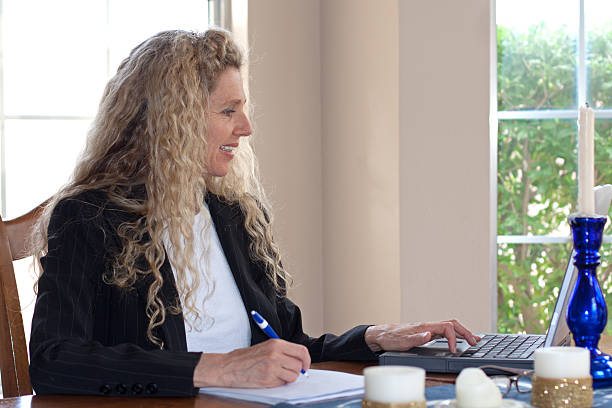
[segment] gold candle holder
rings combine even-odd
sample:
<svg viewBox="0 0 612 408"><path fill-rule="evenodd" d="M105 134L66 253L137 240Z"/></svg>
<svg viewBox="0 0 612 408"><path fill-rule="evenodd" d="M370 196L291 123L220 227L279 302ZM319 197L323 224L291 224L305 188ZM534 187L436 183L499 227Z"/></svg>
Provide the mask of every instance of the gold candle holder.
<svg viewBox="0 0 612 408"><path fill-rule="evenodd" d="M545 378L534 375L532 379L531 404L535 407L542 408L555 408L562 407L583 408L592 407L593 403L593 398L592 377L578 378Z"/></svg>
<svg viewBox="0 0 612 408"><path fill-rule="evenodd" d="M364 399L362 401L362 408L426 408L426 400L419 401L405 402L381 402L371 401Z"/></svg>

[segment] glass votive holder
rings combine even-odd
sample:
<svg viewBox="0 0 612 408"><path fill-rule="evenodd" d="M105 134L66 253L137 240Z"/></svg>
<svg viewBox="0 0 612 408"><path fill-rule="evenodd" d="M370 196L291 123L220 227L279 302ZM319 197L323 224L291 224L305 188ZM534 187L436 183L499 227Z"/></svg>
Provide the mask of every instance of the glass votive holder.
<svg viewBox="0 0 612 408"><path fill-rule="evenodd" d="M580 347L547 347L536 350L534 356L534 368L535 372L532 378L531 404L535 407L543 408L568 407L580 408L593 406L593 397L592 378L590 374L590 354L587 349Z"/></svg>
<svg viewBox="0 0 612 408"><path fill-rule="evenodd" d="M426 408L425 391L425 370L421 368L409 366L376 366L365 368L364 371L365 393L362 402L362 408Z"/></svg>

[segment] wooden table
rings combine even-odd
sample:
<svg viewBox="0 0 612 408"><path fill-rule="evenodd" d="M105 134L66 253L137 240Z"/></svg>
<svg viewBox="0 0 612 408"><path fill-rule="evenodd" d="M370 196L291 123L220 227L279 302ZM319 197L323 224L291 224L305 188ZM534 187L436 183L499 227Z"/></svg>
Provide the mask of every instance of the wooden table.
<svg viewBox="0 0 612 408"><path fill-rule="evenodd" d="M140 408L168 408L172 407L185 408L260 408L267 405L262 404L228 399L205 395L188 398L168 398L164 397L154 398L133 398L119 397L83 396L41 395L43 396L27 396L12 398L0 399L0 408L83 408L92 407L115 408L131 407ZM363 368L377 364L373 362L327 362L313 364L311 368L333 370L356 374L362 374ZM446 382L452 381L457 375L449 374L427 374L427 386L443 384L435 379Z"/></svg>
<svg viewBox="0 0 612 408"><path fill-rule="evenodd" d="M204 395L186 398L135 398L92 396L76 396L45 395L41 396L27 396L12 398L0 399L0 408L86 408L90 407L117 408L131 407L138 408L168 408L172 407L185 408L260 408L266 406L262 404L228 399ZM356 374L362 374L363 368L377 364L374 362L364 363L358 362L328 362L312 364L312 368L332 370ZM426 386L431 386L452 383L456 374L447 374L427 373ZM600 343L600 348L607 353L612 354L612 336L602 336Z"/></svg>

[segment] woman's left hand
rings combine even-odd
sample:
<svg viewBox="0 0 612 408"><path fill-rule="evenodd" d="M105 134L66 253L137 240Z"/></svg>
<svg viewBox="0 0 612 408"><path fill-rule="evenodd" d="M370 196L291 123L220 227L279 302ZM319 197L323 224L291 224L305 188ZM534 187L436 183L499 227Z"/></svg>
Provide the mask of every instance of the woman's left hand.
<svg viewBox="0 0 612 408"><path fill-rule="evenodd" d="M436 338L446 337L448 341L450 351L454 353L456 350L456 338L463 338L473 347L481 338L472 333L455 319L444 321L420 323L386 324L382 325L372 326L367 329L365 333L365 341L372 351L376 352L385 350L402 351L408 350L414 347L422 345Z"/></svg>

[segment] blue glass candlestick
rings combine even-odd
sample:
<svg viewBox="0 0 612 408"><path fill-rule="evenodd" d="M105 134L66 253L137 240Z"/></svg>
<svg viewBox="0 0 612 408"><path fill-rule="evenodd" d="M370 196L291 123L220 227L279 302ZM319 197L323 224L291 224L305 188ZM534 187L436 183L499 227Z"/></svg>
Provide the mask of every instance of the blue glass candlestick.
<svg viewBox="0 0 612 408"><path fill-rule="evenodd" d="M578 277L568 305L566 317L568 325L577 346L584 347L590 351L591 357L591 374L593 378L593 388L600 388L612 386L612 357L598 350L598 342L607 322L607 306L596 275L596 270L600 263L599 249L602 242L604 226L606 222L606 217L589 217L576 215L569 218L573 234L574 246L576 252L574 265L579 269Z"/></svg>

